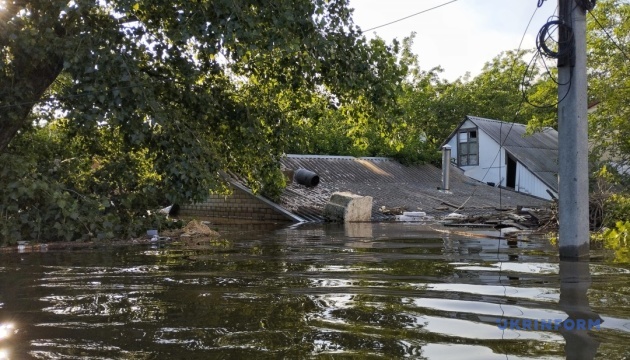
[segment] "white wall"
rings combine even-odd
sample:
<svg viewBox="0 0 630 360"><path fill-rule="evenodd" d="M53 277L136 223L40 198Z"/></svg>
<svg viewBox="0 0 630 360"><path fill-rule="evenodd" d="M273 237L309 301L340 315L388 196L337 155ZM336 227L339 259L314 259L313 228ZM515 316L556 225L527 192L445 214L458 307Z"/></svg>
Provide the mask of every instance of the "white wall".
<svg viewBox="0 0 630 360"><path fill-rule="evenodd" d="M521 192L549 200L552 199L546 191L548 189L553 192L553 190L551 189L520 163L517 163L516 182L515 190Z"/></svg>
<svg viewBox="0 0 630 360"><path fill-rule="evenodd" d="M495 141L478 128L479 154L479 166L462 166L461 168L467 176L486 183L491 182L502 186L506 186L506 153L504 149L500 149L499 145ZM549 188L519 162L517 162L515 190L542 198L550 200L551 198L545 190ZM457 164L458 155L457 142L457 132L448 142L452 149L451 154L452 161ZM459 129L467 129L476 127L471 121L467 120Z"/></svg>
<svg viewBox="0 0 630 360"><path fill-rule="evenodd" d="M479 129L478 128L479 154L479 166L462 166L461 168L465 173L468 176L483 182L493 182L498 185L500 181L503 186L505 182L505 161L504 154L497 155L500 149L497 143L486 134ZM451 157L456 165L458 156L457 141L457 132L448 142L452 149ZM476 128L475 124L468 120L457 130Z"/></svg>

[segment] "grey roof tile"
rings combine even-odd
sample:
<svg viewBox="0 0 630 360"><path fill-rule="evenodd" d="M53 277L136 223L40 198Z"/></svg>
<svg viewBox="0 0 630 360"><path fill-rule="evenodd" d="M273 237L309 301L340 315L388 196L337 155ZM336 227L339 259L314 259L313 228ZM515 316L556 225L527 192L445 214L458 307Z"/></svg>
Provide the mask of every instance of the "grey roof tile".
<svg viewBox="0 0 630 360"><path fill-rule="evenodd" d="M321 179L318 186L311 188L295 183L290 183L281 196L280 205L299 216L312 220L322 220L323 207L335 191L347 191L360 195L373 197L372 220L378 221L390 218L379 211L380 206L390 208L401 207L409 211L424 211L433 216L446 215L455 209L441 210L436 209L444 207L444 202L457 206L464 205L459 213L477 214L481 212L489 212L498 207L535 206L547 206L549 202L532 196L490 186L465 176L462 171L455 167L451 167L451 193L447 194L437 189L441 186L441 170L432 165L405 166L398 162L387 158L358 158L343 156L288 155L280 161L284 170L306 169L317 173Z"/></svg>

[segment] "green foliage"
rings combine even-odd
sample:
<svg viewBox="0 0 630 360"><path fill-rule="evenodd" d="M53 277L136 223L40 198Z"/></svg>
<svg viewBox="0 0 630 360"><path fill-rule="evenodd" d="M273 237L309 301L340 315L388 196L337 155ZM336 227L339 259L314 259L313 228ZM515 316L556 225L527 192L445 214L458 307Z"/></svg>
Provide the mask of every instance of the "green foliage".
<svg viewBox="0 0 630 360"><path fill-rule="evenodd" d="M590 195L590 209L592 217L594 211L599 212L601 227L614 227L618 221L630 221L630 195L625 184L626 179L612 168L606 165L602 165L597 171L591 174Z"/></svg>
<svg viewBox="0 0 630 360"><path fill-rule="evenodd" d="M630 165L630 125L627 120L630 115L630 111L627 106L627 100L630 95L630 68L626 56L616 47L615 42L623 49L628 49L630 45L630 5L627 1L611 0L603 0L598 3L591 16L587 17L587 35L589 78L589 96L593 103L598 103L589 114L589 134L591 145L591 151L596 158L610 161L623 166ZM592 17L597 17L599 24ZM612 42L608 35L612 37Z"/></svg>
<svg viewBox="0 0 630 360"><path fill-rule="evenodd" d="M121 151L120 134L98 131L88 140L70 135L67 122L61 121L39 128L32 129L11 144L10 151L0 156L0 244L13 244L21 240L44 241L60 241L123 238L139 236L149 228L163 229L172 226L173 222L160 213L148 213L147 209L156 209L165 203L164 190L160 188L160 177L152 168L154 159L146 153ZM85 151L86 146L98 146L98 151L90 152Z"/></svg>
<svg viewBox="0 0 630 360"><path fill-rule="evenodd" d="M541 108L530 105L523 100L522 86L525 82L527 97L535 99L546 96L553 87L551 81L541 77L539 71L534 67L530 67L523 59L532 53L525 51L516 52L512 51L501 53L485 65L480 74L471 79L467 76L450 82L440 79L441 68L424 71L419 68L417 57L409 51L413 40L413 35L403 41L402 58L406 66L410 69L408 77L402 86L402 92L398 100L398 118L401 123L397 135L403 145L394 156L407 163L436 161L438 156L436 152L441 144L454 129L467 115L471 115L513 122L524 123L532 119L541 119L546 122L555 116L555 107Z"/></svg>
<svg viewBox="0 0 630 360"><path fill-rule="evenodd" d="M532 122L532 127L552 124L556 116L555 102L544 99L555 98L555 84L547 77L542 77L538 68L531 66L523 59L533 55L528 51L510 51L500 54L485 65L481 73L473 78L466 77L450 82L440 79L441 68L426 70L420 69L418 58L411 50L415 34L411 34L399 44L395 42L388 48L380 38L370 42L372 51L386 59L378 63L388 65L378 70L383 82L391 86L381 93L386 95L379 104L370 96L358 97L349 102L336 103L336 99L323 93L308 100L309 108L295 123L299 140L289 145L288 152L301 153L363 156L391 156L406 164L434 162L439 160L438 147L467 114L520 123ZM524 82L528 100L537 105L551 105L547 107L532 106L523 100L522 86Z"/></svg>
<svg viewBox="0 0 630 360"><path fill-rule="evenodd" d="M27 203L37 197L36 207L52 211L74 204L67 215L61 211L60 233L46 236L47 240L76 238L90 232L105 237L137 234L146 215L146 210L163 203L183 203L205 199L209 192L223 192L223 172L237 174L255 190L276 198L283 184L278 160L302 130L298 125L322 105L320 98L332 99L349 114L353 111L368 114L354 104L387 108L402 72L385 44L367 41L352 22L347 0L306 0L256 1L226 0L200 1L54 0L41 2L25 0L6 3L0 22L0 153L10 149L3 161L13 168L0 179L1 184L30 188L30 180L38 190L45 182L54 188L45 191L21 193L17 204L3 203L5 221L17 221L18 214L36 211ZM7 234L21 232L20 238L42 238L36 230L30 234L15 224ZM378 134L368 131L363 137L385 138L389 123L380 122ZM30 218L48 224L52 216L39 215ZM362 130L361 122L348 127L353 131ZM47 165L57 160L59 167L51 170ZM44 127L34 126L33 117ZM31 171L38 176L24 178ZM75 210L88 217L75 216Z"/></svg>
<svg viewBox="0 0 630 360"><path fill-rule="evenodd" d="M294 127L293 141L288 144L287 152L291 153L366 156L388 156L396 152L401 147L396 138L400 125L397 100L400 95L401 87L407 68L396 56L401 49L396 41L389 45L379 38L369 41L365 65L377 73L380 81L371 83L366 89L354 89L333 94L329 89L323 89L307 97L302 97L303 111L295 111L291 114Z"/></svg>
<svg viewBox="0 0 630 360"><path fill-rule="evenodd" d="M484 65L482 72L471 80L462 84L465 90L463 99L466 115L474 115L487 118L519 123L523 124L530 123L542 126L549 126L551 121L556 119L557 108L555 102L557 91L554 83L548 74L544 73L529 60L535 55L529 50L503 52Z"/></svg>
<svg viewBox="0 0 630 360"><path fill-rule="evenodd" d="M625 263L630 263L630 221L617 221L614 226L615 227L608 228L602 233L595 236L595 241L601 241L606 249L614 251L614 262Z"/></svg>
<svg viewBox="0 0 630 360"><path fill-rule="evenodd" d="M630 115L630 110L627 105L627 100L630 95L630 63L621 49L630 49L630 2L623 0L601 0L593 10L587 14L587 54L589 106L592 106L588 114L590 154L592 159L601 164L613 162L622 167L630 164L630 124L627 120ZM531 102L540 105L557 102L557 84L547 81L534 81L528 98ZM534 131L546 126L557 128L557 117L554 106L550 115L535 113L526 118L530 129ZM556 76L557 70L551 69L552 76Z"/></svg>
<svg viewBox="0 0 630 360"><path fill-rule="evenodd" d="M625 186L619 186L623 179L619 174L605 165L593 176L596 179L595 186L591 185L591 198L590 205L592 213L594 206L597 206L598 202L593 200L601 198L602 217L601 221L602 231L592 234L592 241L602 244L604 248L613 251L615 262L630 263L630 197Z"/></svg>
<svg viewBox="0 0 630 360"><path fill-rule="evenodd" d="M295 153L393 157L407 164L439 161L438 146L467 114L529 124L532 131L544 126L555 126L555 83L526 60L532 52L504 52L487 63L479 75L449 82L440 78L441 68L421 70L417 56L411 52L414 36L388 44L381 39L367 40L353 23L347 0L282 0L274 2L233 0L197 1L58 0L42 1L9 1L0 20L0 148L3 154L2 191L3 238L12 242L22 238L40 239L49 225L54 229L47 239L74 239L87 236L131 236L158 218L148 217L145 210L172 203L181 204L205 199L209 192L225 192L223 177L226 172L244 179L253 190L277 199L285 183L277 162L284 153ZM620 165L630 164L630 127L627 122L628 63L593 21L589 20L589 90L601 104L589 120L594 155L605 155ZM621 0L602 0L593 12L624 48L628 38L630 5ZM548 107L532 106L523 102L522 85L530 102Z"/></svg>
<svg viewBox="0 0 630 360"><path fill-rule="evenodd" d="M456 107L454 103L442 105L437 103L447 98L441 95L450 86L439 79L439 69L423 72L419 70L417 57L411 53L413 36L404 39L401 45L395 41L389 46L381 38L370 41L371 57L381 61L372 61L370 67L377 69L384 85L379 90L361 94L345 102L325 91L309 99L307 111L299 114L296 120L295 142L289 144L288 152L295 153L364 156L384 156L393 157L407 164L435 161L437 148L443 139L450 131L441 115Z"/></svg>
<svg viewBox="0 0 630 360"><path fill-rule="evenodd" d="M405 144L399 151L390 156L405 165L422 164L430 163L436 165L441 165L441 152L436 149L435 144L426 141L422 141L418 138L414 138L412 133L406 140Z"/></svg>
<svg viewBox="0 0 630 360"><path fill-rule="evenodd" d="M612 226L614 222L615 224L620 221L626 222L630 221L630 196L626 193L618 193L616 194L612 194L606 201L606 209L604 226Z"/></svg>

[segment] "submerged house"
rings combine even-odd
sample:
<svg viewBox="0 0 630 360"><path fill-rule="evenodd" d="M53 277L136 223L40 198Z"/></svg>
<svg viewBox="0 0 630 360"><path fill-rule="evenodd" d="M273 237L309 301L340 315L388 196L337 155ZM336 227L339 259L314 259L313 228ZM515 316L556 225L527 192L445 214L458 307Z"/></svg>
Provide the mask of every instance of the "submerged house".
<svg viewBox="0 0 630 360"><path fill-rule="evenodd" d="M396 218L389 210L422 211L431 216L442 217L456 211L462 214L481 214L494 212L496 207L544 207L548 205L548 201L525 194L488 186L467 176L452 164L450 175L450 192L441 191L442 170L430 164L406 166L392 159L376 157L357 158L348 156L308 155L293 154L282 158L280 162L281 168L289 173L299 169L307 169L317 174L320 180L317 186L306 186L290 179L288 185L276 202L255 194L237 177L227 178L234 193L227 195L212 195L203 202L181 206L180 216L209 218L214 223L252 223L311 222L324 221L323 209L333 193L341 191L373 197L371 221L387 221Z"/></svg>
<svg viewBox="0 0 630 360"><path fill-rule="evenodd" d="M542 131L530 135L526 134L526 125L511 123L471 116L467 116L448 137L443 144L451 147L451 162L464 171L465 175L490 185L499 186L549 200L558 196L558 134L556 130L547 127Z"/></svg>

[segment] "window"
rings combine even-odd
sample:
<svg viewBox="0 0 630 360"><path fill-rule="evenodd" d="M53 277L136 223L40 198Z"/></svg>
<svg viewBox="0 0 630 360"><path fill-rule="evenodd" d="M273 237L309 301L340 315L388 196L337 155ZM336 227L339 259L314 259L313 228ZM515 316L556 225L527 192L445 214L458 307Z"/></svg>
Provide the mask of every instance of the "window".
<svg viewBox="0 0 630 360"><path fill-rule="evenodd" d="M477 129L462 129L458 134L458 166L470 166L479 165L479 149L477 133Z"/></svg>

